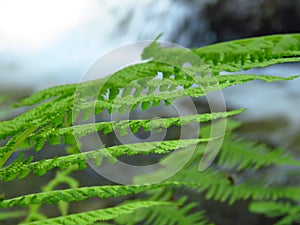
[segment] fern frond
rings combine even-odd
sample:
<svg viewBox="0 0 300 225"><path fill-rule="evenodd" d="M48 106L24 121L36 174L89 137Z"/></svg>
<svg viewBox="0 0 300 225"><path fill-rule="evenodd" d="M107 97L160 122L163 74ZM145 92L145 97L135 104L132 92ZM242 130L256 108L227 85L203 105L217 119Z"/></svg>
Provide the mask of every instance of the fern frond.
<svg viewBox="0 0 300 225"><path fill-rule="evenodd" d="M271 202L261 201L259 202L252 202L249 207L249 209L251 212L263 214L267 216L268 217L282 217L279 221L274 224L277 225L283 225L296 224L300 223L300 205L288 203L280 202Z"/></svg>
<svg viewBox="0 0 300 225"><path fill-rule="evenodd" d="M267 148L265 144L259 144L241 139L237 139L232 135L227 135L223 142L222 149L219 155L218 164L224 166L229 169L236 167L238 171L250 168L256 170L262 167L273 165L278 165L300 166L300 161L293 158L293 156L285 151L281 149L277 149L271 150Z"/></svg>
<svg viewBox="0 0 300 225"><path fill-rule="evenodd" d="M60 99L64 98L64 97L74 93L78 85L79 84L66 84L64 85L56 86L45 89L35 93L30 96L25 98L20 101L20 103L15 104L15 107L27 106L31 106L42 102L46 100L49 100L53 98L57 99L59 98Z"/></svg>
<svg viewBox="0 0 300 225"><path fill-rule="evenodd" d="M55 145L61 143L61 137L64 137L63 142L69 145L69 141L73 136L80 137L93 133L97 131L103 131L105 135L114 131L118 131L122 135L127 135L129 128L135 134L140 128L144 128L145 131L149 131L152 129L163 129L168 128L172 126L182 126L194 122L200 123L201 122L205 122L219 118L223 118L235 115L243 112L246 109L241 109L225 112L219 112L178 117L166 118L155 119L139 120L125 120L119 121L103 122L88 124L79 125L65 128L41 130L38 132L30 135L29 140L33 141L35 146L35 150L37 151L41 149L44 143L48 140L50 140L50 144L54 144Z"/></svg>
<svg viewBox="0 0 300 225"><path fill-rule="evenodd" d="M259 183L255 184L247 182L236 184L230 180L225 172L218 171L214 171L210 169L203 172L199 173L197 166L193 166L192 168L180 171L172 180L185 183L192 189L193 189L200 193L205 192L206 199L210 199L217 200L223 202L228 201L229 204L232 204L238 200L244 200L251 199L255 200L272 199L272 200L283 199L300 200L300 190L298 187L290 186L281 187L277 186L271 187L266 187Z"/></svg>
<svg viewBox="0 0 300 225"><path fill-rule="evenodd" d="M291 76L287 77L271 76L255 74L234 74L230 75L221 75L217 78L220 83L220 86L223 90L223 88L230 87L224 84L225 83L232 83L235 85L242 84L250 81L259 80L266 82L286 81L295 79L299 77L300 76Z"/></svg>
<svg viewBox="0 0 300 225"><path fill-rule="evenodd" d="M212 223L208 222L208 219L207 219L204 211L198 211L193 213L189 212L194 209L197 205L195 202L189 203L183 205L186 200L187 199L183 198L178 200L178 203L183 206L176 209L176 208L171 206L169 207L157 207L153 208L145 209L147 217L146 218L146 222L145 220L144 224L150 225L176 225L174 224L183 225L189 224L194 225L208 225L208 224L212 225Z"/></svg>
<svg viewBox="0 0 300 225"><path fill-rule="evenodd" d="M105 221L109 220L114 219L119 216L132 213L136 210L143 208L155 207L165 205L166 207L173 204L167 202L147 201L142 201L134 203L118 206L110 208L97 210L86 212L75 214L60 217L44 220L34 222L24 223L24 225L38 225L42 224L53 225L59 225L63 224L74 225L89 225L99 221Z"/></svg>
<svg viewBox="0 0 300 225"><path fill-rule="evenodd" d="M16 135L10 139L8 143L3 147L0 148L0 169L16 148L24 142L25 140L37 127L33 126L28 128L22 133L17 135Z"/></svg>
<svg viewBox="0 0 300 225"><path fill-rule="evenodd" d="M74 154L51 159L43 160L36 162L31 163L32 158L28 158L24 160L19 159L9 165L5 167L0 169L0 180L8 181L13 179L19 176L20 179L25 177L32 171L38 175L42 175L51 169L55 168L55 167L63 169L67 168L72 165L77 165L81 168L85 168L86 161L90 159L94 160L95 165L100 165L104 157L114 158L123 155L149 154L150 153L163 154L168 153L177 149L185 148L203 142L207 142L213 139L209 138L205 139L199 138L201 139L192 139L174 140L158 142L153 142L139 143L115 146L107 148L103 148L98 150Z"/></svg>
<svg viewBox="0 0 300 225"><path fill-rule="evenodd" d="M239 76L235 75L224 75L216 77L208 77L210 76L202 77L195 77L190 81L185 81L184 89L180 89L174 90L173 86L180 86L181 83L177 83L176 81L172 81L173 85L169 85L169 89L165 91L157 93L152 93L133 95L128 95L120 97L115 97L113 102L109 102L102 99L99 99L94 102L86 102L79 105L75 106L75 112L76 110L78 115L80 111L96 110L96 111L100 112L104 109L108 109L109 112L114 112L122 108L121 112L129 107L134 110L139 104L146 104L154 106L158 105L160 102L171 103L176 99L183 97L200 97L206 95L206 93L226 88L238 84L242 84L254 80L261 80L270 82L295 79L298 76L293 76L286 78L273 76L253 75L248 76L243 74ZM145 110L147 108L141 107ZM161 82L162 84L165 82ZM196 84L196 86L192 85Z"/></svg>
<svg viewBox="0 0 300 225"><path fill-rule="evenodd" d="M184 185L177 182L163 182L161 183L145 185L135 185L127 186L121 185L101 186L87 187L58 190L49 191L40 193L27 195L10 199L6 199L0 202L0 208L7 208L17 206L28 206L38 204L45 204L43 203L51 204L55 204L60 201L69 202L76 202L85 200L89 198L96 197L103 199L124 196L131 194L136 194L144 192L150 190L157 189L163 187L176 187Z"/></svg>
<svg viewBox="0 0 300 225"><path fill-rule="evenodd" d="M54 97L69 96L74 94L77 89L78 94L83 93L86 95L92 90L98 90L100 97L108 93L112 95L107 96L111 100L115 98L120 92L120 88L131 87L132 89L132 82L144 78L153 78L157 76L158 71L164 71L165 77L167 73L169 76L175 72L173 71L178 71L172 66L157 62L147 62L133 65L125 68L116 72L108 77L100 79L89 81L84 83L67 85L58 86L37 92L37 93L22 100L18 106L28 106L33 105ZM176 77L182 77L182 72L181 75ZM145 88L145 85L141 86ZM99 91L99 86L101 88Z"/></svg>
<svg viewBox="0 0 300 225"><path fill-rule="evenodd" d="M175 205L171 205L168 207L154 207L145 209L141 209L137 211L132 214L119 217L115 220L117 224L126 225L142 224L149 225L147 224L156 225L170 225L174 224L183 225L187 224L194 225L213 225L207 219L204 211L196 211L196 207L198 207L198 204L194 202L188 202L188 198L185 196L177 200L171 200L175 203L180 206L176 207ZM170 201L170 198L173 198L173 193L170 189L162 188L164 189L160 189L162 193L164 193L161 197L157 198L148 193L150 197L149 198L150 201L154 200L159 201ZM137 202L140 200L130 200L127 202ZM152 191L157 193L157 189ZM169 190L171 191L165 191Z"/></svg>
<svg viewBox="0 0 300 225"><path fill-rule="evenodd" d="M3 139L9 136L17 134L23 131L24 128L30 126L42 127L45 126L51 126L55 127L62 126L63 120L67 111L70 110L73 103L73 96L69 96L65 98L58 101L53 100L33 108L26 112L8 121L4 121L0 122L0 139Z"/></svg>
<svg viewBox="0 0 300 225"><path fill-rule="evenodd" d="M268 36L251 38L227 42L212 45L193 50L193 52L199 56L201 60L203 60L205 64L209 65L216 75L217 74L222 71L235 72L243 70L246 70L257 67L264 67L280 63L293 62L300 62L300 34L286 34L284 35L272 35Z"/></svg>

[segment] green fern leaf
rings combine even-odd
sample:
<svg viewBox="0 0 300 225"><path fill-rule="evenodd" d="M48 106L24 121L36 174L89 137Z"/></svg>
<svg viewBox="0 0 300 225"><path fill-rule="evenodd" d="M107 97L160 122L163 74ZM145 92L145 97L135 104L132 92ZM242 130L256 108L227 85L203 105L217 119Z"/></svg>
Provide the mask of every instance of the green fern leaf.
<svg viewBox="0 0 300 225"><path fill-rule="evenodd" d="M83 162L85 164L87 159L93 159L95 164L97 165L97 162L104 157L114 158L123 155L150 154L148 153L164 154L177 149L183 149L190 146L195 145L202 142L207 142L213 139L186 139L184 140L176 140L157 142L139 143L116 146L111 147L107 148L103 148L98 150L81 153L49 159L31 163L27 160L23 161L19 160L5 167L0 169L0 180L5 181L11 180L19 175L19 178L23 178L28 175L28 171L32 171L33 170L35 174L40 175L44 174L51 169L57 167L63 169L67 168L72 165L77 165L82 166Z"/></svg>
<svg viewBox="0 0 300 225"><path fill-rule="evenodd" d="M105 186L86 187L51 191L34 194L27 195L11 199L6 199L0 202L0 208L7 208L17 206L28 206L36 204L41 204L45 203L50 204L55 204L60 201L69 202L76 202L84 200L90 198L94 197L98 197L103 199L108 198L124 196L131 194L135 194L144 192L148 190L156 189L164 187L175 187L184 185L177 182L161 182L163 183L144 185L139 185L125 186L121 185Z"/></svg>
<svg viewBox="0 0 300 225"><path fill-rule="evenodd" d="M132 213L136 210L143 208L154 207L165 205L166 206L171 205L171 203L163 202L146 201L143 201L132 204L129 204L118 206L111 208L97 210L86 212L75 214L59 217L46 220L42 220L34 222L24 223L24 225L38 225L42 224L53 225L62 225L60 224L76 225L80 224L81 225L89 225L99 221L104 221L114 219L119 216Z"/></svg>
<svg viewBox="0 0 300 225"><path fill-rule="evenodd" d="M300 160L295 160L293 156L289 154L285 151L281 149L269 150L265 145L240 139L236 139L233 135L229 135L223 140L222 150L219 156L218 164L226 167L229 169L233 168L237 166L238 171L249 168L256 170L262 167L273 165L279 165L300 166Z"/></svg>
<svg viewBox="0 0 300 225"><path fill-rule="evenodd" d="M274 202L270 202L263 201L259 202L252 202L249 207L249 209L251 212L263 214L267 216L268 217L282 217L279 221L274 224L277 225L283 225L296 224L300 223L300 206L295 204L288 203Z"/></svg>
<svg viewBox="0 0 300 225"><path fill-rule="evenodd" d="M64 137L65 144L74 143L74 139L73 134L77 137L81 137L98 131L104 131L104 134L107 134L117 130L122 134L127 134L127 130L130 128L133 133L136 133L140 128L144 128L147 132L151 129L155 129L168 128L172 126L182 126L188 124L192 122L205 122L216 119L235 115L243 112L246 109L240 109L227 112L220 112L187 116L168 118L155 119L141 120L128 120L108 122L102 122L90 124L77 125L72 127L46 130L45 131L41 130L40 132L30 135L29 140L34 141L35 145L40 146L41 142L54 137L57 139L52 140L52 144L56 144L60 143L60 137ZM40 150L40 147L35 150Z"/></svg>
<svg viewBox="0 0 300 225"><path fill-rule="evenodd" d="M300 53L299 49L300 43L300 34L287 34L285 35L274 35L244 39L216 44L193 50L193 52L199 56L201 60L213 70L214 74L217 74L222 71L235 72L243 70L246 70L257 67L264 67L279 63L294 62L300 62Z"/></svg>

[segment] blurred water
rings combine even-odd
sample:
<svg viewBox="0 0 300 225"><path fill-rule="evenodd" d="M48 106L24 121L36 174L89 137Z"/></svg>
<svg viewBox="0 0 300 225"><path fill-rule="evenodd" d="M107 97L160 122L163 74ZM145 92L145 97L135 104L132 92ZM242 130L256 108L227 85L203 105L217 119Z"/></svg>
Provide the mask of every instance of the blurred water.
<svg viewBox="0 0 300 225"><path fill-rule="evenodd" d="M27 25L28 31L36 33L36 41L29 35L22 36L17 39L13 36L5 38L5 32L11 31L6 26L15 26L12 34L23 35L17 32L22 28L22 21L11 23L0 23L0 31L4 36L1 41L0 54L0 70L1 86L15 85L30 86L40 89L57 84L75 82L79 81L88 66L92 63L100 56L111 49L120 45L139 40L150 40L156 37L159 33L164 33L162 40L172 41L178 32L178 28L184 26L183 22L189 17L193 11L193 5L178 1L169 0L157 1L138 1L134 0L120 1L113 0L109 1L101 1L89 0L88 8L86 3L81 4L89 10L83 10L74 15L70 15L67 19L74 18L77 22L64 29L63 31L52 28L56 25L49 23L45 18L34 18L46 23ZM176 36L176 39L179 44L186 45L190 42L190 33L186 32ZM44 33L47 25L52 29L52 39L47 38ZM203 28L198 31L208 34L205 20L197 25ZM33 13L31 8L23 9L26 13ZM203 1L197 6L200 7L207 1ZM42 13L38 13L36 16L42 17ZM57 13L54 7L53 16ZM36 4L35 0L28 1ZM56 19L52 23L59 23ZM66 18L61 18L62 23ZM72 3L68 6L72 9ZM42 28L41 32L36 30ZM6 6L3 2L1 6ZM202 36L207 39L207 35ZM65 5L67 11L68 5ZM19 20L22 20L21 15Z"/></svg>

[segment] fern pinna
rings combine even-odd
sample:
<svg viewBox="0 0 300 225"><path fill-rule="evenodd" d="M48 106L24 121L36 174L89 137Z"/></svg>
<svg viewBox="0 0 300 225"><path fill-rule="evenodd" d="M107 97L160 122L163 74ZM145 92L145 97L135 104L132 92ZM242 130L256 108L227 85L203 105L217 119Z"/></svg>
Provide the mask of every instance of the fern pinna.
<svg viewBox="0 0 300 225"><path fill-rule="evenodd" d="M227 118L227 126L221 149L214 163L206 170L199 172L199 162L205 154L206 143L217 137L211 137L211 123L206 123L242 113L245 109L187 115L174 117L118 120L106 121L101 119L94 123L89 122L91 116L100 115L104 112L111 114L117 112L121 113L139 107L143 110L163 105L169 106L177 99L184 97L201 97L210 92L255 80L260 80L268 82L290 80L297 77L286 78L251 74L241 74L237 72L257 67L264 67L279 63L294 62L300 61L300 34L291 34L261 37L227 42L191 50L195 55L200 57L204 66L200 69L193 67L181 68L175 56L186 53L181 49L161 48L155 40L143 52L143 58L151 60L124 68L105 78L82 83L59 86L40 91L20 101L16 106L20 107L29 106L27 111L9 120L0 122L0 137L2 144L0 151L0 173L1 187L20 179L26 179L30 176L36 175L41 176L56 171L56 176L41 188L41 192L22 195L9 196L1 194L0 206L3 210L0 214L0 221L10 223L23 222L22 224L109 224L201 224L214 224L213 220L201 205L201 201L195 201L184 194L186 189L194 193L202 193L206 199L224 202L230 205L240 200L248 200L250 212L278 218L276 224L287 224L300 223L300 188L296 186L284 186L274 183L268 183L263 175L266 169L287 166L297 168L300 164L292 155L281 149L270 149L267 145L250 142L236 136L233 131L240 125L235 121ZM77 180L71 175L77 171L87 169L87 161L99 167L107 157L112 165L117 157L145 154L161 155L160 161L176 150L174 161L190 150L191 146L197 146L188 162L173 176L160 182L151 182L152 176L159 177L163 171L159 170L148 176L137 176L134 180L135 184L127 185L113 184L81 187ZM112 144L83 152L79 151L78 140L95 133L105 136L117 131L120 135L128 135L129 131L135 134L141 129L159 132L166 128L179 127L206 121L194 138L186 139L176 138L150 142ZM103 208L95 208L88 211L69 214L70 203L79 202L95 197L102 199L111 199L125 196L134 196L123 202ZM40 151L49 151L46 143L63 149L57 157L39 158L44 155ZM43 209L43 205L57 205L61 215L57 217L50 217ZM174 66L164 63L164 59L173 57ZM213 76L195 76L198 71L205 74L211 72ZM95 98L94 92L100 85L101 89ZM223 71L237 73L221 75ZM69 188L59 188L62 183ZM163 75L158 79L158 73ZM249 172L251 177L245 176ZM143 77L143 83L139 82Z"/></svg>

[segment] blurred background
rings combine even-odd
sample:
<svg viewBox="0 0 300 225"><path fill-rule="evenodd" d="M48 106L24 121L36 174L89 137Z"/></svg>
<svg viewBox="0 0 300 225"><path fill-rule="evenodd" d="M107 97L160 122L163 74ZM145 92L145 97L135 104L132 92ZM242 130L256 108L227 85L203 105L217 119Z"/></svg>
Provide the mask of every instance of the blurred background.
<svg viewBox="0 0 300 225"><path fill-rule="evenodd" d="M150 0L141 1L133 0L118 1L114 0L59 0L28 0L24 1L10 0L0 0L0 120L8 118L13 111L11 103L38 90L55 85L79 82L87 68L100 57L114 47L140 40L150 40L163 33L161 40L165 40L179 44L185 47L199 47L214 43L241 38L272 34L300 32L300 0L294 0L285 1L279 0L162 0L158 1ZM300 137L300 79L293 81L273 83L253 82L224 90L224 95L229 108L247 107L248 111L238 118L246 122L239 131L250 139L266 141L272 145L285 147L291 151L299 153ZM300 64L295 63L277 65L263 69L253 69L252 72L271 75L286 76L300 74Z"/></svg>

